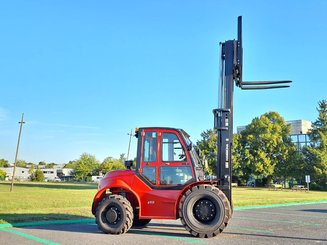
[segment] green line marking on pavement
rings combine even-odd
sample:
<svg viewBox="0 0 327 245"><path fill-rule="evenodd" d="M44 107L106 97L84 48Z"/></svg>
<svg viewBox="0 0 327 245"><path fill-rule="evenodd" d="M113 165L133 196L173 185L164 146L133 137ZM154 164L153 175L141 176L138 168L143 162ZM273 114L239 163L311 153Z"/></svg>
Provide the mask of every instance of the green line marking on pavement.
<svg viewBox="0 0 327 245"><path fill-rule="evenodd" d="M327 200L321 200L323 201L309 202L295 202L293 203L277 204L262 205L256 206L246 206L234 208L235 211L238 211L252 209L261 209L268 208L285 207L292 206L303 205L318 204L322 204L327 203Z"/></svg>
<svg viewBox="0 0 327 245"><path fill-rule="evenodd" d="M310 214L311 215L297 214L282 213L276 212L269 212L259 211L255 210L255 211L248 210L248 212L255 212L257 214L267 214L283 216L290 216L301 217L318 218L322 219L320 218L324 218L326 217L322 215L320 216L314 216Z"/></svg>
<svg viewBox="0 0 327 245"><path fill-rule="evenodd" d="M259 233L272 234L273 234L273 232L266 230L258 229L243 227L233 226L229 226L228 229L234 230L238 230L247 231Z"/></svg>
<svg viewBox="0 0 327 245"><path fill-rule="evenodd" d="M0 224L0 229L8 228L13 227L20 227L31 226L35 226L54 225L71 224L90 223L95 222L95 219L76 219L74 220L51 220L47 221L31 222L25 222L17 223L9 224L11 223L5 224Z"/></svg>
<svg viewBox="0 0 327 245"><path fill-rule="evenodd" d="M12 224L8 223L4 224L0 224L0 230L7 228L9 228L13 227Z"/></svg>
<svg viewBox="0 0 327 245"><path fill-rule="evenodd" d="M57 243L47 240L34 236L21 232L15 230L9 229L2 229L0 230L6 232L21 236L22 237L38 242L49 245L59 245L61 244Z"/></svg>
<svg viewBox="0 0 327 245"><path fill-rule="evenodd" d="M319 224L304 222L288 221L280 220L264 219L256 218L240 217L234 217L234 219L246 220L257 221L261 221L273 223L282 223L293 224L297 224L309 226L313 226L318 227L322 225L320 224Z"/></svg>

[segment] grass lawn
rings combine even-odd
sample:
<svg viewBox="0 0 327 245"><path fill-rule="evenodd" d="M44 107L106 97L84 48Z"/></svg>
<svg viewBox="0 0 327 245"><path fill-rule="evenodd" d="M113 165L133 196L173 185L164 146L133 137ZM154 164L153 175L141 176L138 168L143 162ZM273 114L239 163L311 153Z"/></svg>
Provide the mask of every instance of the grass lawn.
<svg viewBox="0 0 327 245"><path fill-rule="evenodd" d="M29 221L34 221L74 219L87 218L93 217L91 210L92 201L97 189L97 185L95 184L42 183L35 183L27 182L15 183L13 192L9 192L10 186L10 182L0 182L0 223L11 223Z"/></svg>
<svg viewBox="0 0 327 245"><path fill-rule="evenodd" d="M91 207L94 196L97 190L97 184L79 184L57 183L31 183L27 182L15 183L13 192L9 192L10 186L10 182L0 182L0 223L13 223L31 221L59 220L89 218L94 217L91 213ZM285 203L302 202L309 202L327 200L327 192L319 192L309 191L311 192L284 190L275 191L262 188L233 188L233 197L234 207Z"/></svg>
<svg viewBox="0 0 327 245"><path fill-rule="evenodd" d="M234 207L250 206L257 205L282 204L289 203L306 202L327 201L327 192L315 191L294 191L289 189L279 190L270 190L267 188L254 188L248 187L250 188L233 188L233 196L232 194L233 199Z"/></svg>

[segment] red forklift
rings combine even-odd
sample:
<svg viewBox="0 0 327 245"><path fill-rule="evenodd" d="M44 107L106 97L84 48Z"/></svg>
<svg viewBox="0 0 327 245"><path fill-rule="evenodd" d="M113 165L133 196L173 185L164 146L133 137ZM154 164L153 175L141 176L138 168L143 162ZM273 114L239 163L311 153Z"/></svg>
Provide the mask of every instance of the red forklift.
<svg viewBox="0 0 327 245"><path fill-rule="evenodd" d="M230 40L220 43L221 53L219 91L219 108L214 110L214 127L217 132L217 143L218 151L216 171L217 178L209 181L205 180L202 164L195 148L191 141L189 136L184 130L164 127L146 127L137 129L134 134L138 141L136 163L135 169L132 168L133 161L125 161L126 170L109 171L100 182L98 189L93 201L92 212L95 216L98 228L105 233L112 234L121 234L126 232L133 226L141 227L145 226L153 219L170 219L174 220L180 218L182 225L194 236L204 238L210 238L222 232L227 225L232 216L233 210L231 188L232 159L231 155L233 131L233 96L234 84L242 89L265 89L286 88L291 81L276 81L242 82L242 17L238 16L238 40Z"/></svg>

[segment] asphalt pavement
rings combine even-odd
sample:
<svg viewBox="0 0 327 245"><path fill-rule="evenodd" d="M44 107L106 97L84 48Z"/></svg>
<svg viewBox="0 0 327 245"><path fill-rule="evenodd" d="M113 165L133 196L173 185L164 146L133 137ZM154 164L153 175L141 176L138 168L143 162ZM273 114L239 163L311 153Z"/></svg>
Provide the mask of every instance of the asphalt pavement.
<svg viewBox="0 0 327 245"><path fill-rule="evenodd" d="M147 227L142 229L131 229L128 233L121 235L111 235L105 234L99 231L93 220L78 220L73 224L65 224L58 222L20 224L12 227L0 227L0 244L8 245L9 244L49 244L53 245L64 244L70 245L85 244L105 244L122 245L131 244L135 245L160 244L178 245L185 244L222 244L226 245L241 244L319 244L327 244L327 201L315 204L260 207L262 208L249 207L245 209L236 209L228 226L221 234L213 238L205 239L196 238L192 236L184 229L179 220L152 220Z"/></svg>

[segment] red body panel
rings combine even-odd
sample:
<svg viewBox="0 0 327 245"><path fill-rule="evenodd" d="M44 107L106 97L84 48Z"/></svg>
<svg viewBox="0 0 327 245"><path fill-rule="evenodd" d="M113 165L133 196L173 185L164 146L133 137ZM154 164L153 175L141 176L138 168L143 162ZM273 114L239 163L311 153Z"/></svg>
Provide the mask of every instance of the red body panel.
<svg viewBox="0 0 327 245"><path fill-rule="evenodd" d="M125 183L129 186L131 186L134 180L135 172L136 171L130 170L115 170L117 171L112 171L107 173L101 181L100 181L98 189L100 190L103 189L108 186L112 185L113 180L116 184L117 181L120 182L120 180ZM120 184L122 184L121 182Z"/></svg>
<svg viewBox="0 0 327 245"><path fill-rule="evenodd" d="M133 190L137 192L139 196L140 200L140 218L155 219L176 219L176 203L179 199L182 190L168 190L152 189L145 184L139 177L135 177L133 186Z"/></svg>
<svg viewBox="0 0 327 245"><path fill-rule="evenodd" d="M125 170L121 171L114 171L107 174L101 181L99 185L99 190L95 196L93 202L92 213L95 214L96 208L99 203L105 196L107 188L114 192L128 192L133 193L137 200L139 205L140 214L139 215L140 218L159 219L176 219L176 203L179 199L182 190L160 190L152 189L136 176L135 171L129 170Z"/></svg>
<svg viewBox="0 0 327 245"><path fill-rule="evenodd" d="M99 190L95 196L93 202L92 213L95 214L96 208L99 203L105 196L107 188L108 189L115 193L125 192L129 192L133 194L138 202L139 210L139 218L148 219L178 219L178 205L183 193L192 186L205 183L214 184L208 181L194 182L180 190L168 190L152 189L147 185L137 176L133 170L121 170L119 171L114 171L107 174L101 181L99 185Z"/></svg>

